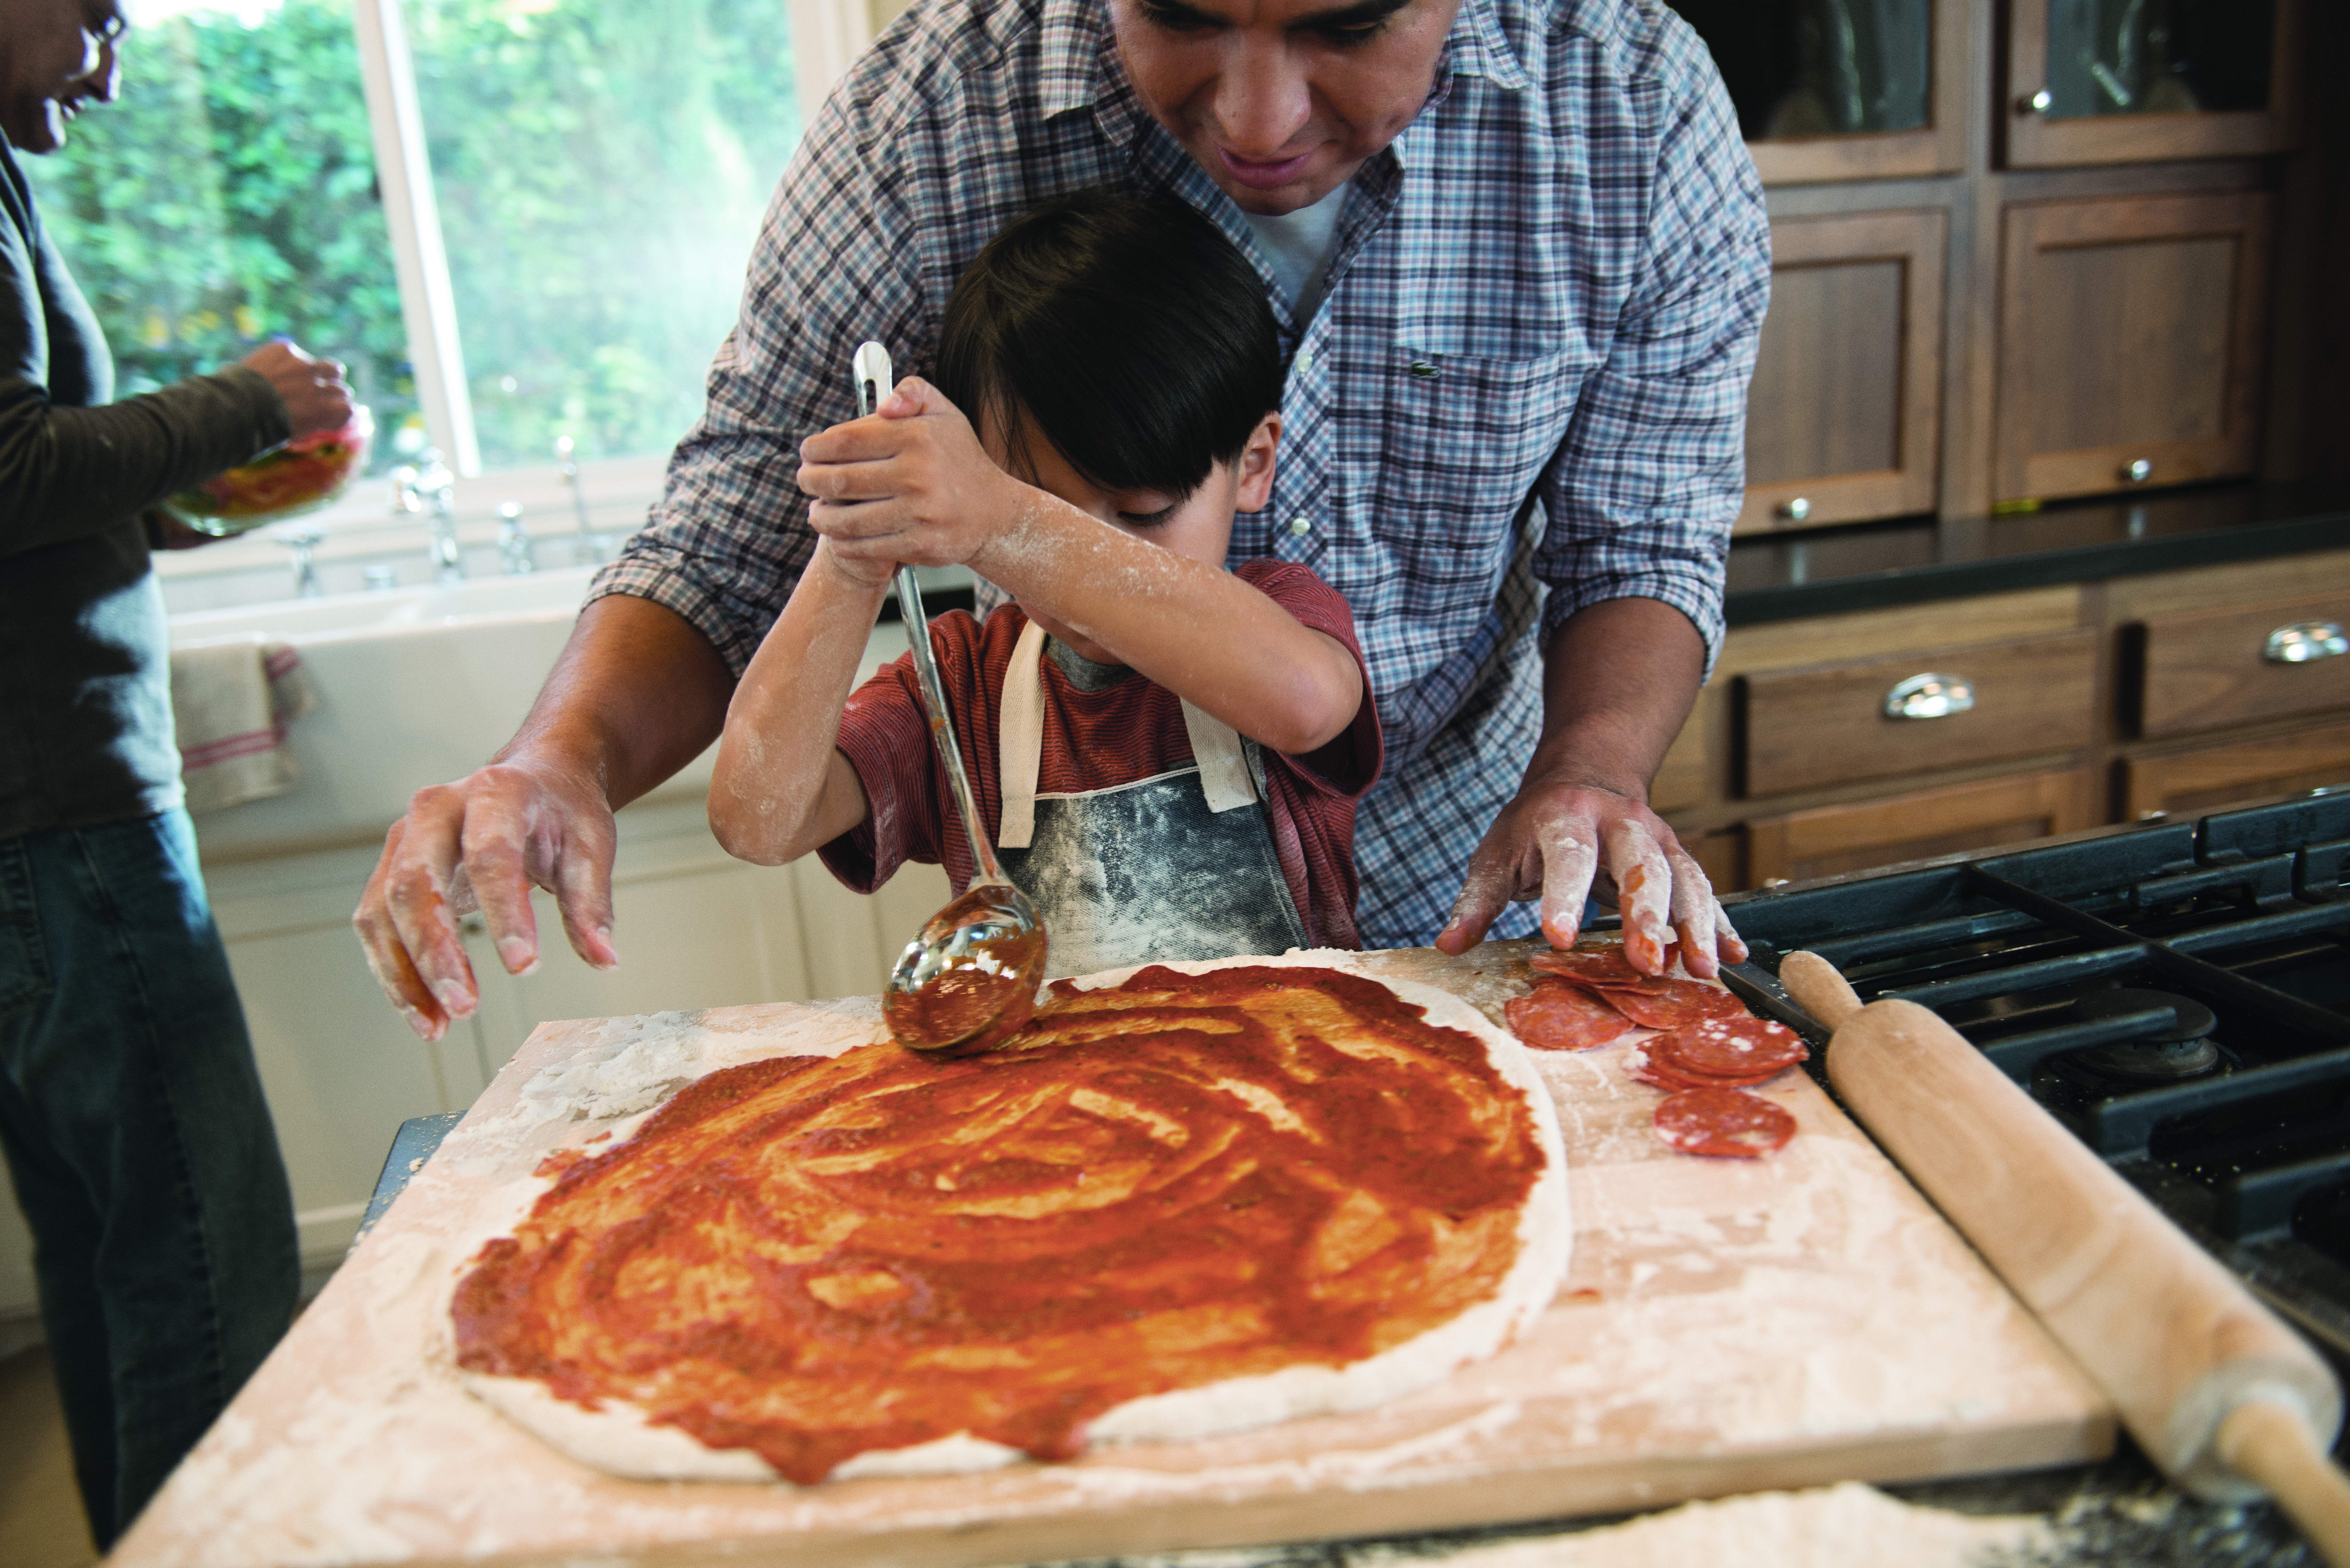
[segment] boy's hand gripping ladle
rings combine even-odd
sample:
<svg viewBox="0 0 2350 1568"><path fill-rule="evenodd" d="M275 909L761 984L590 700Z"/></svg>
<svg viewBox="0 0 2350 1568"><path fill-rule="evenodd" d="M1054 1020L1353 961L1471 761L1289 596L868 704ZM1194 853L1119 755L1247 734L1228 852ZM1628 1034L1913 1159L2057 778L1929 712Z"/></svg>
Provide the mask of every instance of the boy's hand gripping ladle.
<svg viewBox="0 0 2350 1568"><path fill-rule="evenodd" d="M947 709L927 628L927 618L912 566L900 565L894 582L927 721L979 871L967 890L928 921L898 959L882 995L883 1014L897 1042L913 1050L962 1054L992 1049L1032 1018L1046 958L1046 934L1035 903L1004 876L981 820ZM868 341L858 349L852 364L859 418L869 415L895 385L889 358L882 344Z"/></svg>

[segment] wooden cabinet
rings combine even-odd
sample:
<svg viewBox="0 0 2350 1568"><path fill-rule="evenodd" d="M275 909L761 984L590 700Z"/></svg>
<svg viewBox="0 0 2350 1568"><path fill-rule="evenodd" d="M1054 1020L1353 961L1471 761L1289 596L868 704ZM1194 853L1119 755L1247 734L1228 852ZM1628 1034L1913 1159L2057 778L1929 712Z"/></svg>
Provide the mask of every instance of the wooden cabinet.
<svg viewBox="0 0 2350 1568"><path fill-rule="evenodd" d="M2350 705L2350 589L2327 594L2155 616L2125 628L2131 656L2126 662L2124 702L2136 733L2149 738L2169 737L2225 725Z"/></svg>
<svg viewBox="0 0 2350 1568"><path fill-rule="evenodd" d="M2193 815L2228 805L2314 788L2350 784L2350 722L2341 722L2182 751L2131 756L2121 763L2123 814L2132 820L2160 814Z"/></svg>
<svg viewBox="0 0 2350 1568"><path fill-rule="evenodd" d="M1953 172L1965 166L1969 0L1883 0L1857 7L1846 0L1668 0L1706 40L1719 63L1758 171L1766 185L1884 179Z"/></svg>
<svg viewBox="0 0 2350 1568"><path fill-rule="evenodd" d="M1984 848L2085 828L2098 821L2093 773L2074 768L1908 793L1884 798L1754 818L1747 826L1747 875L1752 885L1834 876L1910 860Z"/></svg>
<svg viewBox="0 0 2350 1568"><path fill-rule="evenodd" d="M2272 202L2264 192L2235 192L2023 203L2005 211L1996 422L1995 494L2002 501L2063 496L2251 472L2255 467Z"/></svg>
<svg viewBox="0 0 2350 1568"><path fill-rule="evenodd" d="M2300 0L2169 0L2168 5L2099 5L2096 0L2012 0L2007 9L2005 161L2018 168L2105 164L2271 153L2293 144L2296 41L2302 22Z"/></svg>
<svg viewBox="0 0 2350 1568"><path fill-rule="evenodd" d="M2095 707L2095 632L2082 630L2013 641L1934 649L1890 659L1758 672L1741 678L1743 794L1762 795L2080 747L2090 742Z"/></svg>
<svg viewBox="0 0 2350 1568"><path fill-rule="evenodd" d="M1773 303L1765 321L1749 400L1746 503L1736 525L1741 534L1931 511L1936 503L1939 431L1947 213L1931 209L1778 221L1773 224Z"/></svg>

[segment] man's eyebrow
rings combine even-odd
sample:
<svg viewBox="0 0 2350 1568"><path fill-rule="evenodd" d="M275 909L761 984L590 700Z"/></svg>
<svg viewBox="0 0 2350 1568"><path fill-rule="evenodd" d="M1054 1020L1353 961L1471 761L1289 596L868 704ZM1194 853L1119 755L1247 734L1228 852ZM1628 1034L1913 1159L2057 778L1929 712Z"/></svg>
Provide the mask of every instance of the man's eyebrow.
<svg viewBox="0 0 2350 1568"><path fill-rule="evenodd" d="M1294 29L1346 29L1373 26L1413 4L1415 0L1359 0L1355 4L1310 14L1293 20L1287 26ZM1229 25L1227 18L1209 15L1180 0L1142 0L1145 9L1164 20L1190 26L1218 26Z"/></svg>

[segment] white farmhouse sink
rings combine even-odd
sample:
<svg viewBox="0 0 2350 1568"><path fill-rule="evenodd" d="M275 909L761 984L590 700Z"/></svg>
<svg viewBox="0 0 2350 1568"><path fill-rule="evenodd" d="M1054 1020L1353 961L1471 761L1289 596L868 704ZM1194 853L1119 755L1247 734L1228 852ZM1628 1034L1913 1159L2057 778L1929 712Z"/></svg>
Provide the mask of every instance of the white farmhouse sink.
<svg viewBox="0 0 2350 1568"><path fill-rule="evenodd" d="M411 795L423 785L456 779L484 763L517 729L569 636L594 567L579 567L446 586L296 600L181 615L170 621L176 648L259 634L297 648L318 691L319 708L292 724L288 739L302 776L291 793L206 814L195 821L206 859L241 859L378 837L404 812ZM879 625L868 642L859 679L906 650L903 629L894 621ZM712 756L707 753L656 794L706 791Z"/></svg>

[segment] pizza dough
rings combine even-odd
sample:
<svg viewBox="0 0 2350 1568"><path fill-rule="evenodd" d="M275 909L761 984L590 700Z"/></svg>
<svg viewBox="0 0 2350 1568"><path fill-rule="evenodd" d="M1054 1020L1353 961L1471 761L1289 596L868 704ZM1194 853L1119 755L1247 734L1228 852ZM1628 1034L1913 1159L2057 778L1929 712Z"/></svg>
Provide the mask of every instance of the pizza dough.
<svg viewBox="0 0 2350 1568"><path fill-rule="evenodd" d="M1093 1442L1182 1439L1381 1403L1503 1345L1546 1304L1565 1268L1570 1235L1562 1152L1550 1099L1521 1047L1449 992L1344 972L1341 954L1118 971L1071 983L1013 1049L945 1064L882 1044L730 1067L690 1085L627 1138L562 1166L514 1230L478 1254L452 1302L459 1364L474 1393L575 1459L625 1476L760 1480L973 1469L1033 1457L1070 1458Z"/></svg>

